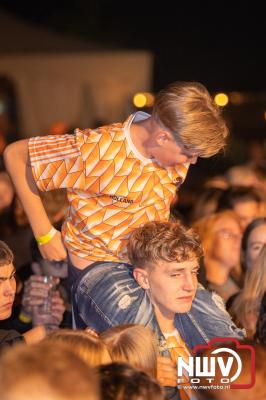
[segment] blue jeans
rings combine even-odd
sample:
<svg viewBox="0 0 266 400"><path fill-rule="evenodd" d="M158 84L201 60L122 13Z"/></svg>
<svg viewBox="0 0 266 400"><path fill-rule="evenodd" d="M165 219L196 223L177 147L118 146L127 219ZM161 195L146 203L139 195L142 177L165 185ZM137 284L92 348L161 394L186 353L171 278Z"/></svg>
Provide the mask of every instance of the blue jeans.
<svg viewBox="0 0 266 400"><path fill-rule="evenodd" d="M135 323L149 326L161 336L162 336L156 320L152 305L146 291L139 286L132 274L132 266L126 263L104 262L98 262L92 264L82 271L72 288L73 323L76 328L82 328L89 326L99 332L103 331L112 326L128 323ZM244 338L244 332L237 328L226 311L220 297L209 292L199 285L190 313L176 314L175 319L175 325L189 347L192 348L196 345L207 343L212 337L234 337L240 339Z"/></svg>

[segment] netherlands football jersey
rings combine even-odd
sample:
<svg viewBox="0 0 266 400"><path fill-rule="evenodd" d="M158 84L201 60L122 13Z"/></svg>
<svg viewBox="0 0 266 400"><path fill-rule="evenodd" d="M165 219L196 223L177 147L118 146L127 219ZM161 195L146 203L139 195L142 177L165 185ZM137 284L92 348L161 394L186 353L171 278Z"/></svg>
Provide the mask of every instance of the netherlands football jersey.
<svg viewBox="0 0 266 400"><path fill-rule="evenodd" d="M130 123L146 119L149 115L142 112L137 112L129 117L124 123L117 123L93 129L82 130L76 129L74 135L32 137L29 141L29 152L33 176L40 191L47 191L55 189L66 188L69 205L67 214L62 230L64 242L69 252L77 256L93 261L127 261L126 250L127 240L132 230L149 221L167 221L169 217L169 208L176 191L176 186L183 182L187 174L188 164L165 168L160 166L153 160L143 157L134 146L130 136Z"/></svg>

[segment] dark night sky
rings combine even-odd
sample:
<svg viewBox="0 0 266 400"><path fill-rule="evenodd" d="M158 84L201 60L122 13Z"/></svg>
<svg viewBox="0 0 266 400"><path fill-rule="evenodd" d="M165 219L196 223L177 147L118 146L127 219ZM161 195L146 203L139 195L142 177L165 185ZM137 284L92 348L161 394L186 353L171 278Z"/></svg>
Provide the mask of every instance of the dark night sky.
<svg viewBox="0 0 266 400"><path fill-rule="evenodd" d="M177 0L130 1L110 0L78 0L74 1L50 0L35 2L24 0L0 0L0 8L23 18L37 25L48 27L57 32L78 38L106 49L148 49L154 54L153 91L158 91L168 83L176 80L201 81L211 92L222 91L229 92L234 91L255 92L250 94L251 101L239 107L226 107L225 116L229 122L233 140L227 151L226 159L223 155L206 160L200 160L196 169L192 168L187 181L187 185L200 181L212 171L212 174L223 172L229 165L244 162L248 148L245 141L255 137L265 140L265 120L263 116L266 109L266 32L265 13L257 1L231 1L230 6L224 1L199 1L195 3ZM261 101L252 101L257 96Z"/></svg>
<svg viewBox="0 0 266 400"><path fill-rule="evenodd" d="M35 23L50 27L55 30L90 41L96 41L105 47L149 49L155 54L154 84L154 90L158 90L167 83L176 80L198 80L205 84L210 90L231 90L266 91L266 33L265 14L255 2L240 2L226 7L224 2L198 2L195 6L192 2L182 3L176 0L160 2L160 6L156 7L152 1L118 1L112 0L63 1L54 1L48 0L36 3L33 7L32 2L20 1L0 0L0 6Z"/></svg>

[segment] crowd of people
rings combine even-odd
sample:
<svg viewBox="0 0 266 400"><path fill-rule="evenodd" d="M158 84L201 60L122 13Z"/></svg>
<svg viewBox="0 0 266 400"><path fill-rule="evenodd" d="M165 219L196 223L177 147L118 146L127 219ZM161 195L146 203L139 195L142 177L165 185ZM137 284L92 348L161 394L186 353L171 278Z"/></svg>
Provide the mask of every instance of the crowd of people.
<svg viewBox="0 0 266 400"><path fill-rule="evenodd" d="M219 109L204 86L196 82L175 82L157 94L151 114L136 111L124 122L62 134L35 137L11 143L4 151L4 167L0 174L0 393L2 400L47 399L56 400L75 399L79 400L210 399L231 400L234 389L215 390L186 385L187 375L183 370L179 383L177 366L180 356L187 363L197 347L202 349L216 338L224 338L253 346L256 353L256 383L247 389L235 391L239 399L265 399L266 391L263 387L266 334L266 171L265 164L236 166L221 176L208 179L189 213L182 215L179 208L178 191L185 178L191 164L196 164L198 157L209 158L225 148L229 131ZM247 383L248 360L243 356L243 373L238 383ZM206 356L207 352L200 350L199 357Z"/></svg>

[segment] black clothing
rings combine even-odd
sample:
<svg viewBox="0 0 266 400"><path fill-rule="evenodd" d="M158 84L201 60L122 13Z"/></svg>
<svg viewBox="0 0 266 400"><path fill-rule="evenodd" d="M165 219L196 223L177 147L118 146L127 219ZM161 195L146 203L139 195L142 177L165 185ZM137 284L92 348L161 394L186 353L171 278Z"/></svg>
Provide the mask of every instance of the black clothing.
<svg viewBox="0 0 266 400"><path fill-rule="evenodd" d="M0 350L1 352L4 348L9 347L19 342L23 342L24 340L23 336L18 333L17 331L13 330L4 330L0 329Z"/></svg>

